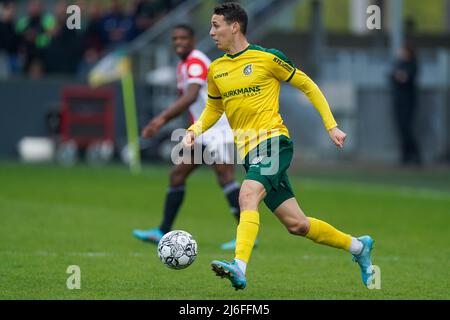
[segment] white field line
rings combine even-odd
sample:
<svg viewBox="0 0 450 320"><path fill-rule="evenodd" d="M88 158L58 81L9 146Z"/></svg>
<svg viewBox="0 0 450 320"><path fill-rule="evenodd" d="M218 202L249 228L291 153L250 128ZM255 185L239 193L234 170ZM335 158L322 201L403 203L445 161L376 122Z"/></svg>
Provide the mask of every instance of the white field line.
<svg viewBox="0 0 450 320"><path fill-rule="evenodd" d="M45 251L26 252L24 251L0 251L0 256L17 256L29 257L33 256L38 257L78 257L99 258L112 257L149 257L152 255L139 252L120 253L116 252L73 252L61 253ZM440 259L425 257L421 258L417 257L403 257L396 255L388 255L384 256L376 256L375 261L382 261L401 262L412 261L424 263L433 263L442 262L446 259ZM296 256L294 260L335 260L337 256L329 255L311 255L305 254L303 255Z"/></svg>
<svg viewBox="0 0 450 320"><path fill-rule="evenodd" d="M392 197L407 198L418 198L430 200L450 201L450 192L436 190L436 189L403 186L383 185L374 183L333 181L329 180L308 178L298 178L296 182L300 183L301 187L307 190L315 190L322 191L323 188L334 189L339 192L350 192L354 194L366 195L375 194L387 195ZM110 209L99 206L88 206L80 204L77 204L77 208L73 208L72 210L77 211L84 209L88 211L97 210L105 211ZM36 206L43 207L47 206L50 203L39 201L32 201L28 200L21 200L20 205ZM51 203L53 208L59 208L66 213L70 208L66 203L56 201ZM5 206L9 203L17 204L17 199L9 199L0 195L0 200Z"/></svg>
<svg viewBox="0 0 450 320"><path fill-rule="evenodd" d="M84 257L98 258L107 257L121 257L125 256L140 257L145 257L149 255L138 252L129 252L128 254L109 252L73 252L61 253L45 251L28 252L22 251L0 251L0 255L21 256L28 256L51 257L75 256Z"/></svg>
<svg viewBox="0 0 450 320"><path fill-rule="evenodd" d="M336 190L350 191L353 193L363 194L374 193L379 193L409 198L412 197L418 197L426 199L441 200L450 200L450 192L441 191L428 188L421 188L402 186L398 186L375 184L372 183L356 182L328 181L320 180L321 179L300 178L299 183L303 185L305 189L320 189L325 187L328 188L339 188ZM304 185L301 183L304 182Z"/></svg>

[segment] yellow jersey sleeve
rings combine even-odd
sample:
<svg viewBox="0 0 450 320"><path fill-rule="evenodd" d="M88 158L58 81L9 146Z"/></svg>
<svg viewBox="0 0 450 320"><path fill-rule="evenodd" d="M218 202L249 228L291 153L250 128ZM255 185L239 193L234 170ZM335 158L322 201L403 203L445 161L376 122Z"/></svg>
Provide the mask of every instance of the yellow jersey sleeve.
<svg viewBox="0 0 450 320"><path fill-rule="evenodd" d="M303 92L309 99L321 116L326 129L329 130L337 126L337 124L334 118L328 103L325 97L319 88L313 80L308 77L305 73L298 69L295 69L295 71L291 78L289 79L289 83Z"/></svg>
<svg viewBox="0 0 450 320"><path fill-rule="evenodd" d="M208 76L207 80L208 86L208 95L207 102L205 108L197 121L193 124L186 130L193 131L197 137L198 136L213 126L220 118L224 112L224 107L222 101L221 93L214 82L213 75L211 68L208 71Z"/></svg>
<svg viewBox="0 0 450 320"><path fill-rule="evenodd" d="M267 49L266 52L271 53L270 58L271 61L266 62L269 69L274 76L276 78L281 81L289 81L294 74L296 69L294 64L280 51L275 49Z"/></svg>
<svg viewBox="0 0 450 320"><path fill-rule="evenodd" d="M267 52L271 53L273 56L268 64L271 72L279 81L286 81L303 92L309 99L321 116L325 127L328 130L337 126L337 124L333 116L328 103L318 86L303 72L295 67L295 66L281 51L274 49L268 49Z"/></svg>
<svg viewBox="0 0 450 320"><path fill-rule="evenodd" d="M208 69L207 82L208 90L207 88L208 94L208 98L214 100L215 100L215 105L219 105L219 108L223 108L222 103L220 90L218 88L213 78L214 72L213 67L214 69L214 62L213 62Z"/></svg>

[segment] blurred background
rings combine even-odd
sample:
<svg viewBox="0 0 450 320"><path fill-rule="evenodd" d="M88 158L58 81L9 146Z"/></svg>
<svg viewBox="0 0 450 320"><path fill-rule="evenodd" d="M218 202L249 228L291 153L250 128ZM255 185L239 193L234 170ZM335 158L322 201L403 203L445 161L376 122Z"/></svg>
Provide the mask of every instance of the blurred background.
<svg viewBox="0 0 450 320"><path fill-rule="evenodd" d="M198 47L214 59L222 55L209 37L211 12L218 1L204 0L115 0L83 1L27 0L0 2L0 299L342 299L449 299L450 247L450 0L240 0L249 15L248 37L252 43L281 50L301 69L314 79L326 95L338 123L348 136L344 150L338 150L331 142L318 113L302 93L286 84L281 87L280 110L295 144L295 156L288 173L303 211L355 235L370 234L377 241L374 262L382 268L382 290L368 290L361 285L358 267L350 264L350 256L289 236L265 206L261 206L261 244L252 257L252 288L236 293L210 275L209 261L229 254L220 250L220 244L235 237L236 225L213 170L204 166L189 178L186 198L174 228L189 231L199 243L200 253L192 267L175 275L161 264L153 247L135 240L131 230L157 226L160 221L170 175L171 131L188 126L187 114L169 123L152 139L139 139L139 153L144 164L140 174L129 174L130 152L127 127L137 135L146 123L176 99L176 57L171 46L171 28L180 23L190 23L197 33ZM82 290L68 290L66 269L73 264L82 268ZM80 30L66 28L68 5L80 6ZM93 70L103 75L104 85L91 88L89 76ZM131 74L119 72L120 61L131 61ZM237 181L242 181L243 166L236 166Z"/></svg>
<svg viewBox="0 0 450 320"><path fill-rule="evenodd" d="M280 109L297 147L297 154L304 163L322 164L335 163L366 166L448 167L450 157L450 0L253 0L241 0L249 15L248 38L254 43L283 51L297 66L311 76L323 90L342 129L348 133L347 147L342 151L335 150L323 128L320 117L302 93L284 84L280 100ZM171 47L171 28L178 23L190 23L196 31L199 49L207 53L212 60L221 55L208 35L212 8L220 1L182 0L104 0L94 1L20 0L16 1L2 0L0 4L0 158L9 160L38 161L57 161L66 165L86 160L99 164L109 161L127 161L127 141L121 84L117 81L93 90L88 84L88 73L104 58L121 49L131 58L135 89L138 131L155 115L168 106L177 96L175 67L178 60ZM155 138L139 142L143 161L167 161L170 157L170 134L173 129L187 126L188 117L181 117L166 126ZM71 30L66 27L67 8L72 3L81 8L81 30ZM366 11L374 4L380 11ZM375 26L380 28L370 29L368 23Z"/></svg>

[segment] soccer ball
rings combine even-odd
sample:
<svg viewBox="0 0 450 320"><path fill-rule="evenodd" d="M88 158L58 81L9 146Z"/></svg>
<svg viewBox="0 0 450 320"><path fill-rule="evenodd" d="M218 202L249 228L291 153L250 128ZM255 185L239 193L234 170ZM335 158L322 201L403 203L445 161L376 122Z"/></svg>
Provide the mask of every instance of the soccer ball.
<svg viewBox="0 0 450 320"><path fill-rule="evenodd" d="M193 263L197 255L197 244L192 235L185 231L179 230L175 230L167 233L162 237L158 244L157 252L160 259L167 267L174 269L182 269L186 268Z"/></svg>

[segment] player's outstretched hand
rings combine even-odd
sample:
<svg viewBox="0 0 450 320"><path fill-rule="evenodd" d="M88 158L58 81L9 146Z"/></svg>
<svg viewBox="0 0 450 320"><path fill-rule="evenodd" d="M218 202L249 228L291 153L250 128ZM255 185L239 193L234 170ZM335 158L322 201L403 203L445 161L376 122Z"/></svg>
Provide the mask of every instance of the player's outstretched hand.
<svg viewBox="0 0 450 320"><path fill-rule="evenodd" d="M195 133L192 131L187 131L185 136L184 137L182 141L184 147L190 148L194 145L195 137Z"/></svg>
<svg viewBox="0 0 450 320"><path fill-rule="evenodd" d="M156 117L150 121L142 130L141 135L144 138L150 138L154 136L160 129L165 123L165 120L161 117Z"/></svg>
<svg viewBox="0 0 450 320"><path fill-rule="evenodd" d="M329 134L331 139L337 147L342 148L344 147L344 142L346 138L347 135L337 127L335 127L329 130Z"/></svg>

